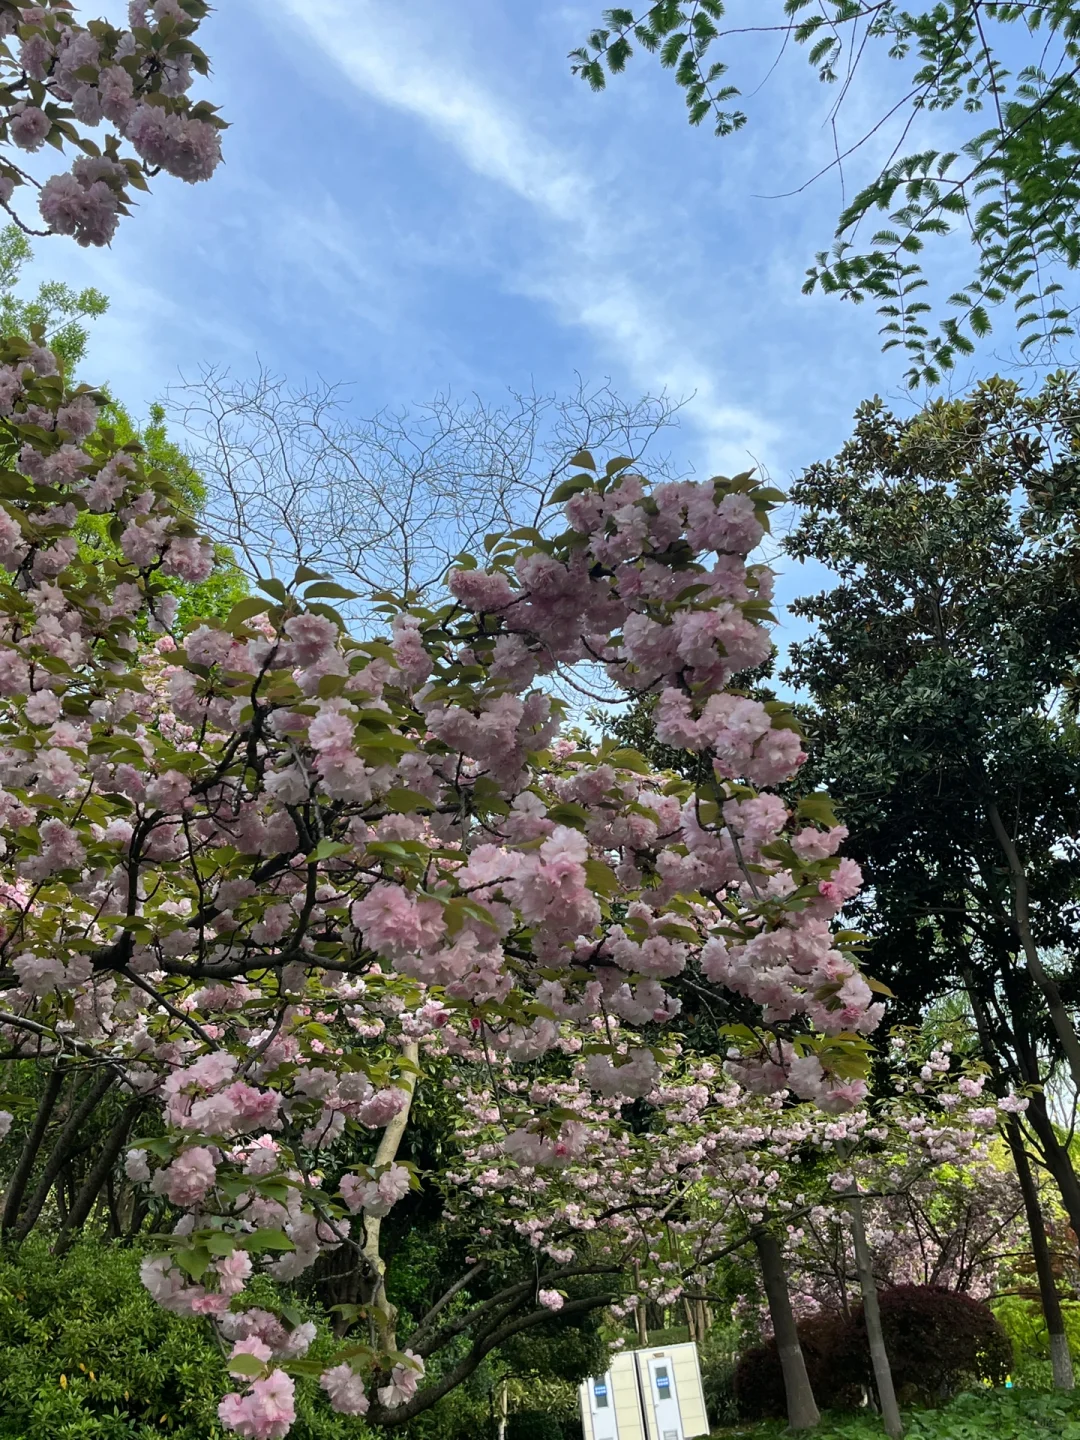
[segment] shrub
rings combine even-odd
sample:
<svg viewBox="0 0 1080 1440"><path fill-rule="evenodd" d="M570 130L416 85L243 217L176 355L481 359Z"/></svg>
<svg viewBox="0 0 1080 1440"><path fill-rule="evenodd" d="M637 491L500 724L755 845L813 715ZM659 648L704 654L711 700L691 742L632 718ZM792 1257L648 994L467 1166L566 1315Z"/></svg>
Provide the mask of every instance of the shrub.
<svg viewBox="0 0 1080 1440"><path fill-rule="evenodd" d="M782 1371L775 1337L751 1349L741 1356L735 1369L732 1386L736 1408L740 1416L746 1419L784 1418L787 1413ZM838 1313L825 1311L799 1322L797 1329L810 1383L820 1405L837 1404L838 1357L847 1346L850 1322Z"/></svg>
<svg viewBox="0 0 1080 1440"><path fill-rule="evenodd" d="M879 1293L884 1336L898 1395L905 1401L919 1400L935 1403L971 1383L1001 1384L1009 1372L1012 1354L1008 1336L987 1305L970 1297L938 1287L900 1286ZM819 1405L828 1409L849 1409L860 1405L865 1387L872 1385L872 1369L861 1305L849 1318L827 1311L799 1323L798 1332L810 1382ZM782 1373L775 1339L744 1353L736 1367L733 1388L739 1414L746 1419L781 1418L787 1415Z"/></svg>
<svg viewBox="0 0 1080 1440"><path fill-rule="evenodd" d="M1013 1348L1011 1372L1015 1383L1025 1387L1050 1389L1052 1382L1048 1332L1041 1305L1038 1300L1017 1295L995 1300L992 1305L995 1316L1005 1329ZM1080 1359L1080 1306L1077 1302L1062 1301L1062 1310L1070 1349L1075 1365Z"/></svg>
<svg viewBox="0 0 1080 1440"><path fill-rule="evenodd" d="M897 1393L903 1400L919 1399L934 1403L976 1382L1002 1385L1011 1368L1012 1350L1008 1337L988 1305L969 1296L940 1287L908 1285L884 1290L879 1297L883 1332ZM861 1307L852 1316L850 1362L860 1367L860 1378L870 1384L871 1370L864 1318Z"/></svg>
<svg viewBox="0 0 1080 1440"><path fill-rule="evenodd" d="M139 1251L83 1239L61 1258L53 1258L41 1237L31 1237L15 1254L0 1256L0 1436L8 1440L148 1440L151 1436L182 1440L215 1440L223 1435L216 1413L220 1396L233 1387L208 1326L169 1314L154 1303L138 1279ZM299 1417L292 1440L360 1440L364 1429L333 1415L305 1382L297 1387Z"/></svg>
<svg viewBox="0 0 1080 1440"><path fill-rule="evenodd" d="M563 1427L557 1419L546 1411L526 1410L509 1415L507 1425L507 1440L563 1440Z"/></svg>
<svg viewBox="0 0 1080 1440"><path fill-rule="evenodd" d="M698 1342L699 1359L705 1405L712 1428L734 1425L739 1417L734 1388L737 1353L746 1338L740 1326L715 1324L707 1332L703 1340Z"/></svg>

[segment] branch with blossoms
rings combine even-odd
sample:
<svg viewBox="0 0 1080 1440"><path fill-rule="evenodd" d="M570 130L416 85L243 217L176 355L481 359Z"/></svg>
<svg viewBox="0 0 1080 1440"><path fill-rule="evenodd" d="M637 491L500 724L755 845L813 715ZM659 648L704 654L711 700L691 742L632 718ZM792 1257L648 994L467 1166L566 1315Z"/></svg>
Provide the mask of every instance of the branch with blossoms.
<svg viewBox="0 0 1080 1440"><path fill-rule="evenodd" d="M600 1102L584 1081L587 1062L577 1061L571 1074L558 1080L504 1076L501 1107L482 1089L464 1097L474 1123L462 1132L470 1141L467 1170L456 1179L485 1206L502 1204L501 1223L546 1255L565 1261L583 1244L620 1257L619 1266L637 1282L614 1308L621 1315L650 1300L664 1304L710 1291L713 1268L752 1242L762 1227L775 1230L791 1253L796 1296L807 1290L806 1274L820 1264L823 1237L846 1233L850 1193L883 1203L870 1232L883 1249L898 1239L881 1228L890 1204L900 1204L948 1169L989 1167L987 1147L1004 1115L1025 1105L1017 1096L989 1103L983 1095L985 1075L979 1068L959 1066L946 1050L934 1051L926 1062L908 1052L902 1035L890 1050L893 1096L876 1099L873 1108L831 1117L787 1092L755 1097L731 1082L718 1065L691 1054L671 1057L662 1081L623 1117L624 1097Z"/></svg>
<svg viewBox="0 0 1080 1440"><path fill-rule="evenodd" d="M679 1012L684 982L707 992L724 1023L726 1069L746 1094L786 1091L839 1113L864 1096L867 1041L883 1010L854 961L859 939L832 924L860 882L824 796L791 810L764 788L790 777L805 757L791 712L732 692L731 679L768 653L770 573L748 559L779 496L749 476L650 485L625 461L577 455L555 497L567 529L551 538L531 529L488 538L486 572L463 556L439 605L379 594L386 635L354 640L333 605L351 592L302 566L290 585L271 578L226 617L176 635L167 579L204 580L214 552L138 445L86 447L102 398L85 387L70 391L44 348L12 340L0 349L0 427L19 459L0 492L0 823L7 908L0 943L0 987L13 1022L0 1030L11 1053L60 1052L71 1035L161 1104L166 1134L135 1153L130 1176L181 1213L169 1246L146 1266L146 1284L167 1308L213 1318L251 1385L222 1403L228 1426L285 1434L297 1342L246 1317L244 1290L256 1268L289 1283L337 1247L364 1247L364 1231L420 1180L395 1159L357 1163L406 1102L405 1045L414 1042L470 1072L552 1056L578 1056L582 1091L611 1107L652 1094L664 1071L664 1030ZM608 742L586 750L568 735L548 677L598 663L626 693L658 692L658 728L699 757L696 782L653 773L641 755ZM403 1406L416 1367L378 1337L341 1355L330 1402L355 1414L370 1385ZM539 1099L523 1143L558 1150L575 1125ZM115 554L88 560L78 550L82 514L104 516ZM144 645L146 621L162 638Z"/></svg>
<svg viewBox="0 0 1080 1440"><path fill-rule="evenodd" d="M196 74L208 74L208 59L192 38L210 9L204 0L163 0L129 4L128 29L119 29L99 19L80 24L71 0L48 0L36 6L0 0L0 204L26 233L70 235L84 246L109 244L121 217L130 213L133 190L146 191L147 178L163 170L193 184L211 177L221 158L220 133L225 124L207 101L192 102L187 95ZM82 152L69 169L41 183L14 158L15 150L36 154L48 143L62 152L68 145ZM19 214L15 196L25 188L37 191L37 207L46 229L37 229ZM104 124L109 131L100 147L85 133ZM124 155L123 141L130 145L135 155Z"/></svg>

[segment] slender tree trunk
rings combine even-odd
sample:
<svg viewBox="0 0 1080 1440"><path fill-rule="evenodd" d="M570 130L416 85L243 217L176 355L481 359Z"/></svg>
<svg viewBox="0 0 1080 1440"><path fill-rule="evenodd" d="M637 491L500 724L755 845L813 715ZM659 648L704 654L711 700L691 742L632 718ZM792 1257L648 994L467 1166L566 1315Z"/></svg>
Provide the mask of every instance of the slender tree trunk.
<svg viewBox="0 0 1080 1440"><path fill-rule="evenodd" d="M16 1166L7 1192L1 1224L5 1236L14 1227L31 1174L64 1083L64 1076L58 1068L53 1068L49 1073L33 1124Z"/></svg>
<svg viewBox="0 0 1080 1440"><path fill-rule="evenodd" d="M1008 1117L1006 1135L1020 1187L1030 1234L1042 1307L1048 1331L1054 1389L1071 1390L1075 1388L1072 1361L1036 1184L1018 1117L1014 1114ZM1001 1068L993 1043L993 1035L986 1006L976 989L972 972L967 970L964 977L985 1056L996 1078L1001 1079ZM1044 1128L1055 1152L1063 1150L1045 1110L1044 1096L1040 1090L1033 1098L1039 1102L1031 1119L1038 1135L1040 1127ZM1057 1185L1064 1200L1066 1188L1078 1188L1070 1157L1065 1151L1065 1169L1073 1187Z"/></svg>
<svg viewBox="0 0 1080 1440"><path fill-rule="evenodd" d="M1032 1093L1026 1117L1038 1141L1038 1148L1047 1167L1054 1179L1074 1233L1080 1237L1080 1182L1067 1149L1062 1145L1046 1108L1044 1096L1040 1093Z"/></svg>
<svg viewBox="0 0 1080 1440"><path fill-rule="evenodd" d="M115 1080L115 1072L109 1067L97 1075L83 1099L73 1110L62 1128L46 1163L39 1181L13 1231L15 1241L22 1242L30 1232L46 1202L51 1189L79 1139L84 1125Z"/></svg>
<svg viewBox="0 0 1080 1440"><path fill-rule="evenodd" d="M1074 1375L1066 1330L1036 1185L1020 1127L1015 1116L1009 1116L1006 1133L1022 1194L1032 1242L1032 1248L1043 1311L1048 1331L1054 1389L1073 1390Z"/></svg>
<svg viewBox="0 0 1080 1440"><path fill-rule="evenodd" d="M388 1301L385 1286L385 1263L380 1254L381 1218L365 1213L362 1257L365 1273L365 1299L380 1349L390 1351L396 1350L396 1328L397 1308ZM417 1069L406 1073L402 1087L407 1095L406 1103L384 1129L373 1162L376 1167L391 1164L396 1158L409 1121L418 1077L419 1050L417 1042L411 1040L403 1048L403 1056Z"/></svg>
<svg viewBox="0 0 1080 1440"><path fill-rule="evenodd" d="M133 1241L139 1233L149 1211L149 1201L140 1191L132 1190L132 1203L130 1221L126 1234L126 1238L129 1243Z"/></svg>
<svg viewBox="0 0 1080 1440"><path fill-rule="evenodd" d="M636 1259L632 1262L635 1279L635 1290L637 1301L634 1312L637 1337L639 1348L648 1348L648 1332L646 1306L640 1287L640 1262Z"/></svg>
<svg viewBox="0 0 1080 1440"><path fill-rule="evenodd" d="M754 1238L782 1369L788 1413L788 1423L792 1430L809 1430L819 1423L820 1415L809 1380L792 1310L781 1249L774 1235L765 1228L754 1232Z"/></svg>
<svg viewBox="0 0 1080 1440"><path fill-rule="evenodd" d="M1012 887L1014 921L1029 973L1043 995L1053 1026L1067 1061L1075 1092L1080 1095L1080 1040L1056 983L1044 968L1031 930L1029 906L1029 889L1025 865L995 803L989 802L986 808L991 825L1007 862Z"/></svg>
<svg viewBox="0 0 1080 1440"><path fill-rule="evenodd" d="M508 1380L503 1379L500 1389L500 1395L499 1418L497 1432L497 1440L506 1440L508 1413Z"/></svg>
<svg viewBox="0 0 1080 1440"><path fill-rule="evenodd" d="M127 1105L110 1131L75 1198L54 1248L54 1254L61 1254L69 1247L75 1232L84 1224L114 1165L127 1139L132 1123L145 1102L137 1097Z"/></svg>
<svg viewBox="0 0 1080 1440"><path fill-rule="evenodd" d="M853 1241L862 1299L863 1311L877 1392L886 1434L893 1440L900 1440L904 1433L882 1327L876 1282L873 1273L871 1254L866 1235L862 1199L855 1187L847 1196L848 1209L851 1216Z"/></svg>
<svg viewBox="0 0 1080 1440"><path fill-rule="evenodd" d="M976 1020L984 1055L1001 1087L1006 1079L1006 1071L1002 1064L1002 1053L1006 1055L1009 1076L1018 1082L1032 1087L1025 1118L1036 1138L1043 1162L1053 1178L1075 1235L1080 1239L1080 1181L1069 1149L1062 1144L1047 1108L1035 1042L1028 1029L1024 1014L1022 999L1015 986L1015 975L1007 959L999 960L1000 974L1011 1016L1011 1033L1001 1024L1015 1053L1015 1058L1009 1058L1005 1049L996 1043L995 1028L985 999L978 989L970 966L964 968L964 980Z"/></svg>

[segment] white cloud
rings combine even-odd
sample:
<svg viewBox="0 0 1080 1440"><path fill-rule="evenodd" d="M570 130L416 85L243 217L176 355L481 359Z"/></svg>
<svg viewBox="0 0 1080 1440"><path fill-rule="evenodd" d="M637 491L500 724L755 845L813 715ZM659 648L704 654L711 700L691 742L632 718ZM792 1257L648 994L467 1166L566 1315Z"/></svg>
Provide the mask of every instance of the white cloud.
<svg viewBox="0 0 1080 1440"><path fill-rule="evenodd" d="M686 416L707 447L709 463L735 469L747 466L749 456L767 460L777 438L773 427L764 416L747 407L725 403L716 383L717 366L703 353L693 331L698 315L667 314L647 281L663 272L662 228L628 216L613 224L608 217L621 211L568 148L552 142L539 129L537 119L478 81L446 43L426 50L417 44L415 15L407 29L397 27L385 7L358 0L286 0L283 7L321 51L366 98L412 117L444 143L470 171L528 207L534 228L528 259L510 261L504 284L550 307L561 324L582 326L638 386L654 390L665 387L676 397L696 396Z"/></svg>

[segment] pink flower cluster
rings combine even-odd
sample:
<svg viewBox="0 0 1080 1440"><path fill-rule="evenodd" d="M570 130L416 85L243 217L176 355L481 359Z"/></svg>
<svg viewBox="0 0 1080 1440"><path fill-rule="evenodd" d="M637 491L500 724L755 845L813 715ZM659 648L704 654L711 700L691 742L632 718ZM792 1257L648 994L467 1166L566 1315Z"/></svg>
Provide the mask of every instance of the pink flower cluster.
<svg viewBox="0 0 1080 1440"><path fill-rule="evenodd" d="M47 143L69 141L71 123L93 129L106 122L119 138L128 140L146 171L163 170L191 183L210 178L220 161L220 121L207 103L192 104L187 95L197 67L205 61L192 38L200 22L177 4L131 5L128 30L84 26L77 20L73 7L59 0L47 0L44 4L22 7L18 51L0 64L16 97L28 92L32 98L10 100L0 120L8 143L32 153ZM53 176L40 188L39 213L53 232L71 236L83 246L108 244L131 202L128 187L139 180L139 161L118 159L117 137L108 137L103 155L92 146L64 173ZM9 208L15 189L28 179L19 166L0 161L0 202ZM60 106L72 117L61 124Z"/></svg>

